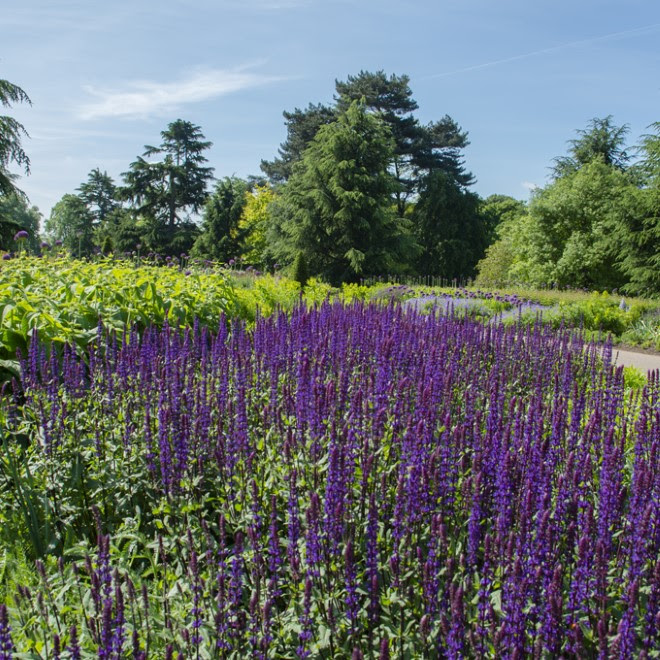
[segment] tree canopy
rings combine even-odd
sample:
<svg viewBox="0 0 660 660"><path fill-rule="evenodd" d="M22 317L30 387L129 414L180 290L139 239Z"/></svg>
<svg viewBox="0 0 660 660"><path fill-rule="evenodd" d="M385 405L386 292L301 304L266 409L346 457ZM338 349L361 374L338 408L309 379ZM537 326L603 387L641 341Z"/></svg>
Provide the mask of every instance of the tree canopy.
<svg viewBox="0 0 660 660"><path fill-rule="evenodd" d="M294 168L290 180L275 205L275 224L272 234L275 256L290 264L301 252L311 272L331 282L354 281L363 276L379 274L393 270L405 255L402 251L406 244L404 225L399 222L389 200L396 183L388 169L395 149L390 130L382 120L368 113L364 104L354 101L336 121L321 128Z"/></svg>
<svg viewBox="0 0 660 660"><path fill-rule="evenodd" d="M203 212L202 230L195 242L192 252L193 256L225 262L237 256L239 252L239 221L246 203L247 183L238 177L226 177L217 183L214 191L205 204Z"/></svg>
<svg viewBox="0 0 660 660"><path fill-rule="evenodd" d="M29 137L25 127L13 117L0 115L0 195L24 194L15 186L16 175L10 172L9 168L12 163L20 168L28 175L30 169L30 160L22 145L23 137ZM25 91L16 85L6 80L0 80L0 105L7 107L17 103L26 103L31 105L30 99Z"/></svg>
<svg viewBox="0 0 660 660"><path fill-rule="evenodd" d="M121 192L125 199L133 203L136 214L144 217L148 232L145 238L152 247L168 253L178 250L190 248L196 232L192 217L200 211L208 196L207 185L212 178L213 169L204 165L207 161L204 152L213 144L205 140L200 127L186 121L179 119L169 124L161 134L162 142L158 147L146 146L143 155L131 164L129 170L123 174L125 185ZM154 156L162 156L161 160L155 161L147 160Z"/></svg>

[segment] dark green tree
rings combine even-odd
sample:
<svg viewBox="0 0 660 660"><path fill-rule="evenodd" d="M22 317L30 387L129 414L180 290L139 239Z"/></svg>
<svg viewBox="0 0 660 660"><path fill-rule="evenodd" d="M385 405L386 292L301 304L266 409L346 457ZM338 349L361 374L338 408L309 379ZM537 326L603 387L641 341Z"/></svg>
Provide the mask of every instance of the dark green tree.
<svg viewBox="0 0 660 660"><path fill-rule="evenodd" d="M635 165L636 169L640 172L643 185L654 186L660 188L660 122L656 122L647 127L653 131L642 136L640 145L636 149L640 157L640 161Z"/></svg>
<svg viewBox="0 0 660 660"><path fill-rule="evenodd" d="M281 196L273 205L273 222L271 234L275 256L281 264L291 264L299 252L303 255L311 275L320 276L333 283L357 280L361 277L393 272L401 264L405 254L412 249L413 243L406 229L405 221L397 218L391 203L391 194L397 185L389 171L394 147L389 129L382 121L368 112L363 104L355 102L336 121L321 128L297 165Z"/></svg>
<svg viewBox="0 0 660 660"><path fill-rule="evenodd" d="M95 245L94 240L94 219L92 214L79 196L71 194L65 194L59 202L52 208L50 217L46 220L45 227L47 235L54 240L60 240L65 248L75 257L81 257L88 256L93 253Z"/></svg>
<svg viewBox="0 0 660 660"><path fill-rule="evenodd" d="M615 238L618 244L616 263L628 280L623 289L635 295L652 296L660 295L660 185L644 189L634 188L628 191L625 201L625 207Z"/></svg>
<svg viewBox="0 0 660 660"><path fill-rule="evenodd" d="M145 223L136 218L134 214L128 209L119 208L111 214L108 224L110 231L103 240L103 244L107 247L111 247L114 254L119 256L139 251L146 252L145 238L146 230ZM111 246L106 244L106 239L110 239ZM105 248L104 246L103 251L105 254Z"/></svg>
<svg viewBox="0 0 660 660"><path fill-rule="evenodd" d="M292 277L294 281L298 282L303 290L309 279L309 274L305 258L303 253L299 252L296 256L292 269Z"/></svg>
<svg viewBox="0 0 660 660"><path fill-rule="evenodd" d="M477 195L466 190L448 173L438 169L426 177L412 215L413 230L418 244L423 248L417 262L417 270L420 274L437 276L449 279L459 279L473 276L477 262L482 258L489 241L490 231L479 212L479 199Z"/></svg>
<svg viewBox="0 0 660 660"><path fill-rule="evenodd" d="M568 155L556 158L552 170L553 177L556 179L573 173L585 165L599 159L606 165L622 170L628 167L630 157L626 148L626 141L629 130L629 125L618 126L614 124L612 114L604 118L595 118L589 121L586 129L576 130L578 137L569 141L569 151Z"/></svg>
<svg viewBox="0 0 660 660"><path fill-rule="evenodd" d="M361 71L358 75L348 77L346 81L336 81L335 107L310 104L307 109L284 114L287 121L287 140L280 146L280 158L273 161L262 161L262 169L274 184L286 181L291 174L294 163L300 159L303 152L320 127L332 121L355 101L363 100L369 112L375 114L388 125L394 140L394 152L390 167L397 184L392 193L400 218L406 214L408 202L419 192L424 178L433 171L440 169L448 173L462 186L469 186L473 181L472 175L464 169L462 150L468 144L467 135L451 117L447 116L423 126L412 113L419 108L412 96L408 76L387 75L382 71L373 72Z"/></svg>
<svg viewBox="0 0 660 660"><path fill-rule="evenodd" d="M8 195L0 195L0 248L11 251L17 249L13 237L19 230L27 230L29 237L26 242L26 246L30 252L35 253L39 251L39 227L42 216L37 207L29 205L25 197L16 193Z"/></svg>
<svg viewBox="0 0 660 660"><path fill-rule="evenodd" d="M30 160L22 146L22 139L29 136L23 125L14 118L7 116L0 116L0 195L24 194L15 185L16 175L10 172L8 168L12 163L23 169L25 174L29 174ZM0 103L4 108L16 103L26 103L32 105L28 95L19 87L6 80L0 80Z"/></svg>
<svg viewBox="0 0 660 660"><path fill-rule="evenodd" d="M235 177L227 177L217 182L214 192L207 200L203 211L202 230L196 240L191 252L192 256L224 262L239 255L240 248L239 221L246 204L247 183L242 179Z"/></svg>
<svg viewBox="0 0 660 660"><path fill-rule="evenodd" d="M180 119L169 124L166 130L161 132L162 141L159 147L146 146L144 154L131 164L129 171L123 174L125 185L122 191L123 197L133 203L136 215L145 219L147 228L145 238L151 248L175 254L186 245L191 248L197 233L192 218L202 207L208 196L207 184L212 178L213 169L204 165L207 161L203 152L211 146L211 142L205 141L200 127ZM154 162L146 160L154 156L162 156L161 160Z"/></svg>
<svg viewBox="0 0 660 660"><path fill-rule="evenodd" d="M283 111L287 130L287 137L278 150L280 156L271 161L261 160L261 168L273 185L285 183L292 174L293 165L301 159L304 151L309 145L321 126L326 125L336 120L336 112L333 108L320 104L310 104L304 109L295 108L292 112Z"/></svg>
<svg viewBox="0 0 660 660"><path fill-rule="evenodd" d="M382 70L375 73L362 71L355 76L349 76L345 82L336 80L336 97L337 107L341 112L351 101L363 99L369 111L374 113L390 127L395 144L395 152L391 167L398 184L395 194L398 214L404 216L408 199L420 192L424 178L434 171L441 170L447 173L461 186L469 186L473 181L472 175L465 171L460 150L468 145L467 135L452 118L446 115L441 120L422 125L412 113L419 108L417 102L413 99L408 76L386 75Z"/></svg>
<svg viewBox="0 0 660 660"><path fill-rule="evenodd" d="M626 201L626 207L616 237L620 245L618 264L629 280L625 288L629 292L640 295L658 295L660 291L660 122L656 122L649 127L653 132L642 136L641 144L638 148L640 160L635 167L639 175L641 186L629 192Z"/></svg>

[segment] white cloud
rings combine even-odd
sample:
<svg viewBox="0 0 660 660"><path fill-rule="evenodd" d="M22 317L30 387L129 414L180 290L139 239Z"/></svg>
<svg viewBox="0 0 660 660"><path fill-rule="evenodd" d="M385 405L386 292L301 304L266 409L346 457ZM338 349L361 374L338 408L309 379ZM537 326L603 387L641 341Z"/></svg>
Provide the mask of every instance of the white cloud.
<svg viewBox="0 0 660 660"><path fill-rule="evenodd" d="M101 89L94 87L84 88L97 99L84 105L77 114L80 118L88 120L109 117L122 117L143 118L170 112L186 104L199 102L282 79L252 73L243 68L231 71L219 69L197 72L184 79L174 82L133 81L129 83L125 89Z"/></svg>
<svg viewBox="0 0 660 660"><path fill-rule="evenodd" d="M539 186L533 182L523 181L521 185L526 189L531 192L532 192L538 188L539 188Z"/></svg>

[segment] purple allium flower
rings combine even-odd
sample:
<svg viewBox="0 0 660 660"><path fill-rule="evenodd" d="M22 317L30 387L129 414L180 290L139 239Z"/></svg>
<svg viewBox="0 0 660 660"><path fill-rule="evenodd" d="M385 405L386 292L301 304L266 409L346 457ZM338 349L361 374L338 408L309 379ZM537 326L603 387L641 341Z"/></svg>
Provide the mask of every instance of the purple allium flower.
<svg viewBox="0 0 660 660"><path fill-rule="evenodd" d="M25 230L20 230L14 235L13 240L18 242L26 240L29 236L29 233Z"/></svg>
<svg viewBox="0 0 660 660"><path fill-rule="evenodd" d="M2 259L6 261L13 259L10 253L4 253Z"/></svg>

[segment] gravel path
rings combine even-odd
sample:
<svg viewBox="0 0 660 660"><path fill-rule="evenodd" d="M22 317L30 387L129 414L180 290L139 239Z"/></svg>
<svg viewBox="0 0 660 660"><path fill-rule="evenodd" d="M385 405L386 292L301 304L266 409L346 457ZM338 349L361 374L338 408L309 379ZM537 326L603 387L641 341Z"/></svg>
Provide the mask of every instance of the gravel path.
<svg viewBox="0 0 660 660"><path fill-rule="evenodd" d="M641 370L644 373L651 370L660 369L660 355L656 354L619 349L613 346L612 361L617 365L631 366Z"/></svg>

